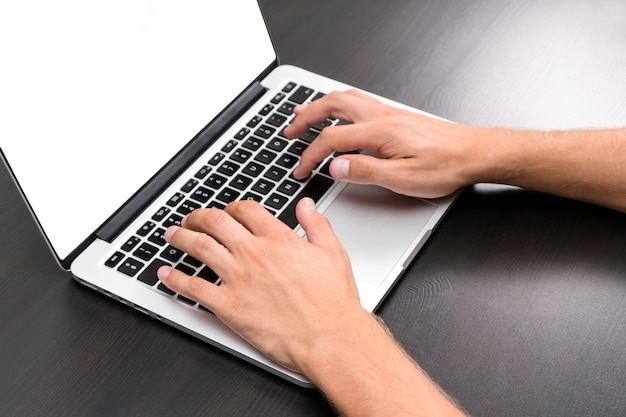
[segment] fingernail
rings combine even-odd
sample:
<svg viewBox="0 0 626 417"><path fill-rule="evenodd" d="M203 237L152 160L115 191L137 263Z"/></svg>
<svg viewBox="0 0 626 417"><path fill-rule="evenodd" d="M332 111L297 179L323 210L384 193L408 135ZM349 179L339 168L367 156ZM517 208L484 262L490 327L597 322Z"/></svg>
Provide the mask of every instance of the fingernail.
<svg viewBox="0 0 626 417"><path fill-rule="evenodd" d="M159 279L159 280L163 281L167 280L171 270L170 267L165 266L161 266L157 271L157 276Z"/></svg>
<svg viewBox="0 0 626 417"><path fill-rule="evenodd" d="M300 104L294 107L293 111L295 112L299 112L305 110L308 105L308 103L303 103L305 104Z"/></svg>
<svg viewBox="0 0 626 417"><path fill-rule="evenodd" d="M315 203L312 199L308 197L304 197L302 200L302 204L304 208L310 211L316 211L316 207Z"/></svg>
<svg viewBox="0 0 626 417"><path fill-rule="evenodd" d="M332 163L330 167L331 173L334 178L339 179L344 179L349 177L349 171L350 163L349 159L341 158L336 158Z"/></svg>
<svg viewBox="0 0 626 417"><path fill-rule="evenodd" d="M164 239L168 242L173 234L181 227L178 226L171 226L167 228L164 234Z"/></svg>

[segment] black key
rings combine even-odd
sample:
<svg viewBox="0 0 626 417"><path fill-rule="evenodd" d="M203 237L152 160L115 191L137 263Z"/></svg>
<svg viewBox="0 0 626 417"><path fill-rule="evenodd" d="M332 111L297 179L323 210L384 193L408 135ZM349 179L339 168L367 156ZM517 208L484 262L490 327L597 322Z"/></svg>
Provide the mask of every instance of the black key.
<svg viewBox="0 0 626 417"><path fill-rule="evenodd" d="M276 127L280 127L287 119L288 118L284 115L278 114L279 113L274 113L267 119L267 123L271 125Z"/></svg>
<svg viewBox="0 0 626 417"><path fill-rule="evenodd" d="M174 291L170 289L162 283L158 283L160 284L156 288L166 293L171 296L177 293Z"/></svg>
<svg viewBox="0 0 626 417"><path fill-rule="evenodd" d="M240 199L243 200L248 200L260 202L262 201L262 197L250 192L248 192Z"/></svg>
<svg viewBox="0 0 626 417"><path fill-rule="evenodd" d="M190 255L186 255L183 259L183 263L184 262L188 264L197 268L198 267L202 265L202 262L198 260Z"/></svg>
<svg viewBox="0 0 626 417"><path fill-rule="evenodd" d="M214 315L216 314L211 311L211 310L204 306L200 304L199 303L198 308L207 312Z"/></svg>
<svg viewBox="0 0 626 417"><path fill-rule="evenodd" d="M295 106L293 103L284 102L277 110L277 111L289 116L292 114L293 114L293 110Z"/></svg>
<svg viewBox="0 0 626 417"><path fill-rule="evenodd" d="M238 142L234 140L230 140L222 147L221 151L228 153L232 151L236 146L238 143Z"/></svg>
<svg viewBox="0 0 626 417"><path fill-rule="evenodd" d="M216 273L207 266L204 266L198 273L198 277L200 277L206 280L207 281L215 284L218 280L219 278Z"/></svg>
<svg viewBox="0 0 626 417"><path fill-rule="evenodd" d="M251 176L254 177L258 176L263 170L264 169L263 165L254 162L250 162L242 171L243 173Z"/></svg>
<svg viewBox="0 0 626 417"><path fill-rule="evenodd" d="M276 190L290 196L295 194L295 193L301 185L295 182L287 180L284 180Z"/></svg>
<svg viewBox="0 0 626 417"><path fill-rule="evenodd" d="M324 176L318 175L311 177L311 179L299 193L297 197L290 203L285 208L278 218L290 227L294 228L298 225L298 221L295 215L295 206L300 199L304 197L311 197L316 203L331 187L335 181Z"/></svg>
<svg viewBox="0 0 626 417"><path fill-rule="evenodd" d="M303 134L300 138L302 140L310 144L319 134L319 132L315 130L311 129L308 130L308 131Z"/></svg>
<svg viewBox="0 0 626 417"><path fill-rule="evenodd" d="M230 161L226 161L218 168L218 172L222 173L222 174L230 176L234 174L240 167L241 166Z"/></svg>
<svg viewBox="0 0 626 417"><path fill-rule="evenodd" d="M278 93L272 98L271 103L276 104L280 103L285 97L287 95L283 93Z"/></svg>
<svg viewBox="0 0 626 417"><path fill-rule="evenodd" d="M116 251L105 263L105 265L111 268L115 267L123 258L124 254L118 251Z"/></svg>
<svg viewBox="0 0 626 417"><path fill-rule="evenodd" d="M161 207L152 217L152 219L158 222L162 221L169 213L171 211L170 209L166 207Z"/></svg>
<svg viewBox="0 0 626 417"><path fill-rule="evenodd" d="M206 203L211 198L214 193L214 192L204 187L199 187L199 188L195 190L193 194L190 196L192 199L197 201L201 203Z"/></svg>
<svg viewBox="0 0 626 417"><path fill-rule="evenodd" d="M288 149L288 151L296 155L301 156L304 151L308 146L308 143L303 142L299 141L295 141Z"/></svg>
<svg viewBox="0 0 626 417"><path fill-rule="evenodd" d="M251 189L261 194L265 195L273 188L274 184L273 182L268 181L264 179L259 179L255 185Z"/></svg>
<svg viewBox="0 0 626 417"><path fill-rule="evenodd" d="M277 167L271 167L265 172L264 177L274 181L278 181L283 178L287 171L281 168Z"/></svg>
<svg viewBox="0 0 626 417"><path fill-rule="evenodd" d="M288 82L282 90L283 92L288 93L292 91L293 89L297 87L297 83L293 82Z"/></svg>
<svg viewBox="0 0 626 417"><path fill-rule="evenodd" d="M214 209L224 209L225 207L226 206L217 202L213 201L207 206L207 208Z"/></svg>
<svg viewBox="0 0 626 417"><path fill-rule="evenodd" d="M216 165L223 159L225 155L222 153L217 153L210 159L208 163L211 165L215 166Z"/></svg>
<svg viewBox="0 0 626 417"><path fill-rule="evenodd" d="M231 186L235 188L240 190L244 190L252 181L252 179L248 177L242 175L238 175L228 184Z"/></svg>
<svg viewBox="0 0 626 417"><path fill-rule="evenodd" d="M310 100L313 101L317 100L325 96L326 94L319 92L314 95L314 97Z"/></svg>
<svg viewBox="0 0 626 417"><path fill-rule="evenodd" d="M298 162L298 158L295 156L288 154L283 154L276 162L277 164L287 168L291 168Z"/></svg>
<svg viewBox="0 0 626 417"><path fill-rule="evenodd" d="M327 120L312 127L312 128L320 131L329 126L332 125L332 120L328 119Z"/></svg>
<svg viewBox="0 0 626 417"><path fill-rule="evenodd" d="M226 188L220 192L217 196L216 198L221 201L227 204L237 199L237 198L240 194L239 192L234 190L230 188Z"/></svg>
<svg viewBox="0 0 626 417"><path fill-rule="evenodd" d="M208 166L205 166L199 170L194 176L199 179L204 179L208 174L211 170L212 169Z"/></svg>
<svg viewBox="0 0 626 417"><path fill-rule="evenodd" d="M191 276L195 273L195 269L183 264L179 264L174 268L176 269L190 276Z"/></svg>
<svg viewBox="0 0 626 417"><path fill-rule="evenodd" d="M146 236L156 225L154 222L148 221L136 232L136 233L141 236Z"/></svg>
<svg viewBox="0 0 626 417"><path fill-rule="evenodd" d="M158 228L157 230L153 232L151 236L147 239L150 241L160 246L162 246L166 243L164 238L164 234L165 230L161 228Z"/></svg>
<svg viewBox="0 0 626 417"><path fill-rule="evenodd" d="M204 183L206 185L212 188L217 189L221 188L221 186L225 184L227 180L226 178L220 175L216 174L212 174Z"/></svg>
<svg viewBox="0 0 626 417"><path fill-rule="evenodd" d="M240 140L246 137L247 135L250 131L250 129L244 128L243 128L235 135L235 139Z"/></svg>
<svg viewBox="0 0 626 417"><path fill-rule="evenodd" d="M266 104L259 112L262 116L265 116L271 112L274 108L274 106L270 104Z"/></svg>
<svg viewBox="0 0 626 417"><path fill-rule="evenodd" d="M333 159L331 158L320 168L319 172L329 176L331 176L329 168L331 163Z"/></svg>
<svg viewBox="0 0 626 417"><path fill-rule="evenodd" d="M176 297L180 300L190 305L195 305L196 303L195 301L180 294Z"/></svg>
<svg viewBox="0 0 626 417"><path fill-rule="evenodd" d="M282 138L286 138L287 140L287 137L284 132L284 131L287 126L286 127L282 129L278 132L278 136L279 134Z"/></svg>
<svg viewBox="0 0 626 417"><path fill-rule="evenodd" d="M167 227L175 225L176 226L180 226L183 217L176 214L172 214L167 220L163 222L163 227Z"/></svg>
<svg viewBox="0 0 626 417"><path fill-rule="evenodd" d="M134 277L144 265L143 263L135 259L131 258L127 258L118 268L118 272L119 271L131 277Z"/></svg>
<svg viewBox="0 0 626 417"><path fill-rule="evenodd" d="M255 132L255 136L256 135L264 139L267 139L271 137L276 131L276 129L272 127L265 125L260 126Z"/></svg>
<svg viewBox="0 0 626 417"><path fill-rule="evenodd" d="M201 205L197 203L190 200L187 200L181 204L176 211L182 215L186 215L193 211L193 210L197 209L201 207Z"/></svg>
<svg viewBox="0 0 626 417"><path fill-rule="evenodd" d="M278 152L285 148L288 143L286 140L278 138L273 138L268 144L267 146L268 148Z"/></svg>
<svg viewBox="0 0 626 417"><path fill-rule="evenodd" d="M255 127L262 121L262 117L258 116L254 116L247 124L248 127Z"/></svg>
<svg viewBox="0 0 626 417"><path fill-rule="evenodd" d="M244 163L245 162L250 158L252 154L251 152L244 149L237 149L231 156L230 158L235 161L240 163Z"/></svg>
<svg viewBox="0 0 626 417"><path fill-rule="evenodd" d="M273 193L265 202L265 204L277 210L283 207L286 203L288 199L287 197L280 195L276 193Z"/></svg>
<svg viewBox="0 0 626 417"><path fill-rule="evenodd" d="M191 192L199 182L198 180L191 178L193 179L189 179L181 189L182 192L187 193Z"/></svg>
<svg viewBox="0 0 626 417"><path fill-rule="evenodd" d="M138 280L152 286L158 282L157 271L160 267L165 265L169 265L168 263L160 259L156 259L151 262L149 266L138 276Z"/></svg>
<svg viewBox="0 0 626 417"><path fill-rule="evenodd" d="M181 250L176 248L170 245L169 245L161 252L160 256L168 260L173 262L177 262L184 254L185 253Z"/></svg>
<svg viewBox="0 0 626 417"><path fill-rule="evenodd" d="M132 255L145 261L148 261L154 257L158 253L158 248L147 243L142 243L133 253Z"/></svg>
<svg viewBox="0 0 626 417"><path fill-rule="evenodd" d="M290 101L300 104L304 103L304 102L307 98L313 94L314 90L310 88L304 86L300 86L289 98Z"/></svg>
<svg viewBox="0 0 626 417"><path fill-rule="evenodd" d="M122 250L128 252L132 250L140 241L141 240L137 237L135 236L131 236L121 247Z"/></svg>
<svg viewBox="0 0 626 417"><path fill-rule="evenodd" d="M169 206L174 207L178 205L183 199L184 198L184 194L178 192L171 198L170 199L166 204Z"/></svg>
<svg viewBox="0 0 626 417"><path fill-rule="evenodd" d="M267 164L271 162L277 155L276 153L269 151L265 150L261 150L255 157L254 159L257 161L261 162L263 164Z"/></svg>
<svg viewBox="0 0 626 417"><path fill-rule="evenodd" d="M249 138L244 142L242 146L253 151L255 151L260 148L263 143L264 142L260 139L253 136L253 137Z"/></svg>

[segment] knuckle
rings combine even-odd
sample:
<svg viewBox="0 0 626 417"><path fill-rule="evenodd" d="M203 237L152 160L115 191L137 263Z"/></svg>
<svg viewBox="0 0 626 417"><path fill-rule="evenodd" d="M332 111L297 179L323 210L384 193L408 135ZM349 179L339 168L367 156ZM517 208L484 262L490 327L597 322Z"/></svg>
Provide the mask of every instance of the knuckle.
<svg viewBox="0 0 626 417"><path fill-rule="evenodd" d="M210 224L215 222L219 222L223 216L223 213L219 210L204 208L191 211L187 216L187 223L190 224L201 226L205 224Z"/></svg>
<svg viewBox="0 0 626 417"><path fill-rule="evenodd" d="M201 299L204 292L205 285L208 283L202 279L195 276L189 279L188 286L188 295L192 298L196 300Z"/></svg>
<svg viewBox="0 0 626 417"><path fill-rule="evenodd" d="M332 100L339 99L349 93L350 90L344 92L342 91L332 91L329 93L325 96Z"/></svg>
<svg viewBox="0 0 626 417"><path fill-rule="evenodd" d="M202 254L210 252L214 250L216 244L217 244L214 240L203 234L198 234L195 240L194 244L195 248L194 252L197 252Z"/></svg>
<svg viewBox="0 0 626 417"><path fill-rule="evenodd" d="M230 214L237 216L251 211L256 210L261 207L259 203L253 200L242 200L240 201L232 202L227 206L226 211Z"/></svg>

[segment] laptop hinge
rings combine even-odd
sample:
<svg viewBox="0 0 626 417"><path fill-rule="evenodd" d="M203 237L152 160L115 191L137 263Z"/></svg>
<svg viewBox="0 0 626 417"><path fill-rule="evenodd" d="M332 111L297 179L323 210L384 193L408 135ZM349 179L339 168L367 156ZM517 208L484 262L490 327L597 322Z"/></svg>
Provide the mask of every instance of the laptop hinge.
<svg viewBox="0 0 626 417"><path fill-rule="evenodd" d="M110 242L161 192L187 167L189 162L194 160L202 154L230 125L265 93L267 89L261 85L260 81L255 81L249 86L204 128L156 174L115 213L96 231L95 236L105 241Z"/></svg>

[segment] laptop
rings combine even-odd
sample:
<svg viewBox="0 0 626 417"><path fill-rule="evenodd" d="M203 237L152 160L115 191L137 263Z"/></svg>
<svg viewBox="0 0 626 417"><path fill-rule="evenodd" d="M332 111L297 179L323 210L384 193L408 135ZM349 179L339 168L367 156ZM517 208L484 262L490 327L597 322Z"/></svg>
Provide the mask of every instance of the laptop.
<svg viewBox="0 0 626 417"><path fill-rule="evenodd" d="M255 0L235 0L226 2L161 0L90 2L27 0L3 3L0 9L0 115L0 147L4 161L61 267L70 271L76 281L299 385L312 386L306 378L271 361L226 326L205 307L170 291L156 280L156 268L166 263L219 285L219 278L200 262L163 242L163 232L170 224L178 224L185 214L200 207L221 208L236 199L255 199L306 239L293 214L295 202L305 195L314 198L350 255L362 305L373 312L418 252L457 196L428 200L400 196L380 187L334 182L327 170L329 156L305 182L290 177L300 154L325 126L342 122L330 119L293 141L281 136L292 117L293 105L312 101L332 91L355 87L278 61L260 8ZM378 97L387 103L418 112L403 105Z"/></svg>

